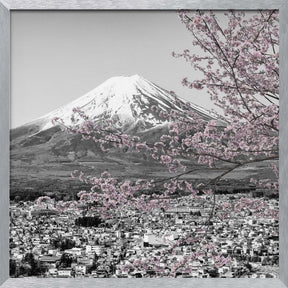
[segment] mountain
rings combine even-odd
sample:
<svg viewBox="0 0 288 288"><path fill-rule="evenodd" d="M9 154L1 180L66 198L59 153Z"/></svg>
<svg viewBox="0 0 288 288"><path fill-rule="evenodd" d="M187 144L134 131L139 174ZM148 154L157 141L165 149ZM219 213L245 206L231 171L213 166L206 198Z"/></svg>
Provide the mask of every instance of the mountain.
<svg viewBox="0 0 288 288"><path fill-rule="evenodd" d="M174 98L171 93L138 75L134 75L130 77L123 76L110 78L99 86L85 95L66 105L57 109L46 115L32 122L18 128L12 130L12 135L17 137L22 130L24 134L32 135L49 129L55 126L52 123L53 118L61 118L66 125L73 125L78 124L83 120L72 113L73 108L79 108L94 122L110 119L114 120L117 126L125 128L140 122L145 130L167 122L160 118L155 111L153 111L152 106L156 106L163 111L169 111L172 109L181 111L181 107L174 103ZM210 112L196 105L191 103L191 107L200 115L207 120L215 118Z"/></svg>
<svg viewBox="0 0 288 288"><path fill-rule="evenodd" d="M62 129L60 125L53 125L52 120L56 118L61 118L66 125L79 125L83 119L72 112L75 107L79 108L95 123L100 123L109 120L113 120L113 125L124 132L141 136L144 139L155 140L168 131L168 120L160 117L153 107L154 106L166 112L173 110L182 111L180 103L186 103L182 100L175 104L175 98L168 91L137 75L129 77L122 76L110 78L98 87L83 96L68 104L55 110L48 114L32 122L11 130L11 193L26 191L33 191L52 192L56 190L67 191L67 183L71 183L70 172L77 169L96 174L108 170L120 177L137 177L143 174L150 178L157 172L160 176L166 169L141 155L128 151L112 151L105 153L92 141L83 141L80 135L69 134ZM204 120L216 119L214 115L199 106L191 104L191 108Z"/></svg>

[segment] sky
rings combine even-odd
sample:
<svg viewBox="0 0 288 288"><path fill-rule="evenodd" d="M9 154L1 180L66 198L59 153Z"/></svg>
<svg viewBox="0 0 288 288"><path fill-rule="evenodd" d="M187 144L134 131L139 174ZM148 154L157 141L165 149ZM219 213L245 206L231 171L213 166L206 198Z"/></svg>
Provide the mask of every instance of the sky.
<svg viewBox="0 0 288 288"><path fill-rule="evenodd" d="M137 74L155 83L166 90L172 90L179 96L183 98L208 109L214 108L209 97L204 91L193 91L182 86L181 80L187 76L191 79L199 79L202 75L195 71L184 59L173 58L171 52L181 52L186 48L193 52L192 36L179 19L176 11L79 11L69 12L61 11L57 12L53 11L42 12L32 11L13 11L11 21L11 68L11 129L30 122L80 97L95 88L108 79L115 76L129 76Z"/></svg>

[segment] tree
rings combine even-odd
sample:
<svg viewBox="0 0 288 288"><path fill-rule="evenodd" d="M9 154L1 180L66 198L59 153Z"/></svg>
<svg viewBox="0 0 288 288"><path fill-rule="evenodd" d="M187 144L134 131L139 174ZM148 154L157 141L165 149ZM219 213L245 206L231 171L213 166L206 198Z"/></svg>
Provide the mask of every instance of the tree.
<svg viewBox="0 0 288 288"><path fill-rule="evenodd" d="M225 13L226 19L221 21L227 24L220 23L216 16L213 12L205 13L198 11L191 13L183 11L179 14L181 20L194 37L193 45L200 47L204 52L201 56L191 53L187 50L180 54L173 53L174 57L183 58L197 70L202 72L204 77L199 80L184 78L182 82L184 86L194 89L201 89L206 88L212 100L222 111L227 125L223 130L217 129L217 123L211 121L191 137L190 134L180 141L174 141L177 148L182 143L197 157L199 162L207 164L212 167L218 162L224 161L231 164L228 169L211 181L214 186L221 178L234 170L253 163L262 162L268 162L275 176L271 178L258 180L250 179L253 183L263 188L268 188L278 194L278 178L279 138L279 26L277 10L260 11L251 17L247 17L243 12L232 11ZM246 203L238 203L241 208L245 207L249 209L255 205L262 215L278 218L278 211L266 209L264 202L241 199ZM185 130L185 124L180 122L176 124L175 130ZM228 215L228 207L224 206L223 217Z"/></svg>
<svg viewBox="0 0 288 288"><path fill-rule="evenodd" d="M33 253L29 252L27 253L26 253L23 259L19 269L20 269L20 275L26 274L28 276L32 276L37 275L38 271L37 266L37 262L34 257Z"/></svg>
<svg viewBox="0 0 288 288"><path fill-rule="evenodd" d="M57 268L61 267L59 268L66 268L71 267L71 263L73 262L73 258L70 254L64 253L63 253L60 259L59 267Z"/></svg>
<svg viewBox="0 0 288 288"><path fill-rule="evenodd" d="M82 119L77 126L65 127L69 133L81 134L84 139L93 140L105 152L110 149L123 148L145 153L168 168L172 176L160 181L141 179L136 181L116 179L104 171L101 176L87 176L79 171L74 171L71 175L92 186L90 191L82 191L78 193L79 201L99 211L104 219L118 215L122 216L136 210L140 211L149 218L152 209L169 209L171 196L176 195L196 200L211 209L209 215L189 236L182 237L162 251L160 256L135 261L132 266L139 269L152 266L157 275L164 273L160 262L179 245L192 245L192 254L173 264L170 273L175 276L180 270L189 269L189 263L200 257L213 258L216 268L226 264L232 259L223 256L209 239L211 218L223 220L234 215L243 216L251 214L274 219L278 218L278 210L268 207L268 203L259 198L252 199L244 197L220 203L216 202L216 186L225 176L244 167L261 162L269 164L275 176L268 179L251 179L252 183L260 187L278 192L278 167L279 147L278 143L279 121L279 26L277 10L255 12L251 17L243 12L228 11L224 14L225 18L218 19L214 12L192 11L179 11L179 18L191 34L194 46L202 51L201 55L185 50L181 53L172 53L173 57L185 59L196 71L200 71L203 75L202 79L184 78L182 84L191 89L206 89L215 105L221 110L221 114L204 120L192 109L190 104L178 99L175 94L175 101L182 109L168 112L162 111L157 107L153 107L161 117L170 120L169 133L160 137L159 141L152 143L143 142L140 137L124 134L115 128L112 121L104 123L93 123L79 108L75 107L74 116ZM197 168L189 169L187 163L195 163L195 161L209 169L222 168L217 176L202 183L190 181L184 177L195 172ZM60 210L66 207L74 207L78 202L66 202L57 206ZM55 119L56 123L61 123L60 119Z"/></svg>
<svg viewBox="0 0 288 288"><path fill-rule="evenodd" d="M57 249L59 248L62 251L69 249L71 249L75 247L76 243L72 239L59 237L54 239L53 239L51 244L52 246L53 247Z"/></svg>
<svg viewBox="0 0 288 288"><path fill-rule="evenodd" d="M9 275L12 277L16 275L17 265L17 264L16 260L12 259L10 259L9 262Z"/></svg>
<svg viewBox="0 0 288 288"><path fill-rule="evenodd" d="M88 227L98 227L102 222L102 220L97 216L92 216L90 217L81 217L76 219L75 221L75 225L79 226Z"/></svg>

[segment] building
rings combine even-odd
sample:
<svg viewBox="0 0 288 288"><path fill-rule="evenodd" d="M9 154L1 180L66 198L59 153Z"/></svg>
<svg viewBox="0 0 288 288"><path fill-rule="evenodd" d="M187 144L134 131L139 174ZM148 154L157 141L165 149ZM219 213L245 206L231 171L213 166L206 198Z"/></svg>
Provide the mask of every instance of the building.
<svg viewBox="0 0 288 288"><path fill-rule="evenodd" d="M58 272L58 277L62 277L67 278L72 276L72 269L70 268L65 268L67 269L61 268L63 269L59 269Z"/></svg>

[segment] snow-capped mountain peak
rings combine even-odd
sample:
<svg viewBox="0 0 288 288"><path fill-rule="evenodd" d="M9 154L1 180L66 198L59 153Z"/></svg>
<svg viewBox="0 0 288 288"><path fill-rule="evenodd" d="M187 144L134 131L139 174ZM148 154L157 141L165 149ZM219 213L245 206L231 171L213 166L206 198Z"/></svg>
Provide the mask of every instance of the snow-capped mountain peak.
<svg viewBox="0 0 288 288"><path fill-rule="evenodd" d="M160 118L157 112L153 111L152 106L156 106L162 110L167 112L174 108L181 111L181 107L174 103L174 96L164 89L136 74L132 76L119 76L110 78L94 89L81 97L68 104L57 109L35 121L41 132L54 126L51 119L58 118L62 119L65 125L73 125L81 123L82 119L73 114L73 108L78 108L84 112L92 121L101 121L109 119L114 119L117 127L126 127L141 121L141 127L145 127L146 129L167 123L167 121ZM209 112L195 105L192 105L193 108L206 118L213 118Z"/></svg>

